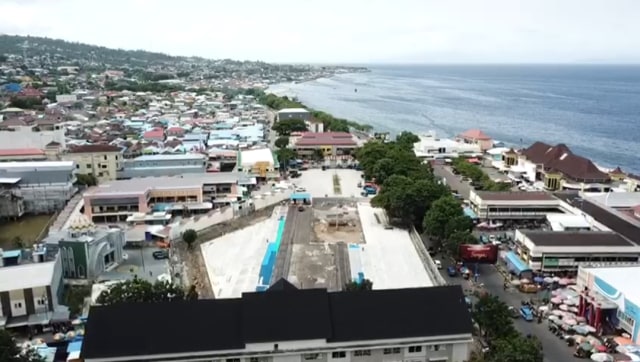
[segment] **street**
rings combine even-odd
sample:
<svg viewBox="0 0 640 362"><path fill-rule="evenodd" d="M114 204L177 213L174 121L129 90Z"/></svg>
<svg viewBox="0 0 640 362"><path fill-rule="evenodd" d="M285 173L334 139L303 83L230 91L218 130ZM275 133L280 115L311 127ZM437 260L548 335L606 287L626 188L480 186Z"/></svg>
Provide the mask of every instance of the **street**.
<svg viewBox="0 0 640 362"><path fill-rule="evenodd" d="M459 194L465 199L468 200L470 195L471 187L468 183L462 182L460 176L452 173L450 167L442 165L433 165L433 171L435 175L446 180L446 185L448 185L451 190L455 190Z"/></svg>
<svg viewBox="0 0 640 362"><path fill-rule="evenodd" d="M554 362L571 360L573 351L565 342L553 334L548 329L548 322L544 319L542 323L538 324L536 320L532 322L528 322L521 318L514 319L514 325L519 332L525 335L530 334L537 337L542 342L544 353L544 362ZM508 305L519 308L522 300L527 300L534 296L535 300L535 294L524 294L512 288L506 291L504 289L504 279L502 274L492 265L479 265L478 270L479 276L478 283L484 284L484 287L489 293L498 297ZM459 276L455 277L449 277L446 272L446 268L453 263L449 260L441 260L442 264L441 273L448 283L456 285L462 285L463 289L471 289L472 283Z"/></svg>

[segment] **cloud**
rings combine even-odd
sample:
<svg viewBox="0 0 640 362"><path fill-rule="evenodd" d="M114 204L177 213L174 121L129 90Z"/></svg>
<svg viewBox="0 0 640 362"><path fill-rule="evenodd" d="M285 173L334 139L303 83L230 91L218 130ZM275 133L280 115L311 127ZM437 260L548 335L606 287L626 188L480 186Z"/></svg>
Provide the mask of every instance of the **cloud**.
<svg viewBox="0 0 640 362"><path fill-rule="evenodd" d="M44 36L126 49L145 49L183 55L195 55L218 58L255 59L280 62L351 62L385 61L400 62L459 62L566 62L578 59L608 59L613 62L640 58L640 37L630 35L640 33L640 22L635 18L640 12L640 2L633 0L446 0L274 0L267 2L260 0L237 0L224 2L193 0L112 0L100 6L90 6L79 0L1 0L0 5L0 33Z"/></svg>

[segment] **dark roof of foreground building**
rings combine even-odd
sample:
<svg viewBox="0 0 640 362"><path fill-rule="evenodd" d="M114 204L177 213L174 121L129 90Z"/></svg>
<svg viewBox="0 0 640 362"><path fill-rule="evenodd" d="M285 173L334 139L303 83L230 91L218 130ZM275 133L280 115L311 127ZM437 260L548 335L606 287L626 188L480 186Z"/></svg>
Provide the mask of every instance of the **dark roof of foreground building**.
<svg viewBox="0 0 640 362"><path fill-rule="evenodd" d="M597 168L591 160L575 154L564 144L560 144L552 146L542 142L536 142L529 147L523 150L522 153L527 159L534 163L543 165L544 169L560 172L569 178L576 180L584 180L592 182L605 182L611 179L609 175Z"/></svg>
<svg viewBox="0 0 640 362"><path fill-rule="evenodd" d="M603 246L607 247L618 246L634 246L636 245L617 233L613 232L587 231L533 231L521 230L521 232L533 242L536 246L547 246L551 247L555 246L564 247L586 247Z"/></svg>
<svg viewBox="0 0 640 362"><path fill-rule="evenodd" d="M280 342L298 340L325 339L329 342L341 342L470 334L473 329L461 287L456 286L328 293L325 289L292 290L290 284L278 282L279 286L261 293L244 293L243 298L154 303L131 303L109 306L96 306L91 308L82 349L82 358L109 358L148 355L175 354L243 349L249 343Z"/></svg>

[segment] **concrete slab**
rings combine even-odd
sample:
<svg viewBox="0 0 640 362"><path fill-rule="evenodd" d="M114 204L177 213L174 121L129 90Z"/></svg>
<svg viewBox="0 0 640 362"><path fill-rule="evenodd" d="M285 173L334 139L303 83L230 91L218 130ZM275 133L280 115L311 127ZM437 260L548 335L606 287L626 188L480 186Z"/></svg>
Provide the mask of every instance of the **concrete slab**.
<svg viewBox="0 0 640 362"><path fill-rule="evenodd" d="M276 209L272 217L243 229L225 235L221 237L202 244L201 249L214 294L216 298L239 298L243 292L251 292L255 291L258 281L261 266L267 247L268 241L273 241L276 237L278 226L279 210Z"/></svg>
<svg viewBox="0 0 640 362"><path fill-rule="evenodd" d="M124 251L128 258L122 264L110 271L102 274L99 278L100 281L111 280L126 280L133 279L134 276L154 283L160 275L165 274L169 272L169 263L167 259L162 259L158 260L153 257L153 252L161 249L154 247L143 247L141 248L127 248Z"/></svg>
<svg viewBox="0 0 640 362"><path fill-rule="evenodd" d="M314 198L325 197L325 195L332 198L337 197L360 197L361 189L357 187L357 184L362 181L361 175L361 171L350 169L328 169L324 171L320 169L311 169L301 172L301 177L289 180L299 187L305 188ZM340 185L340 192L336 193L334 187L334 176L338 177Z"/></svg>
<svg viewBox="0 0 640 362"><path fill-rule="evenodd" d="M362 270L365 278L373 281L373 289L387 289L421 287L428 287L434 285L423 265L412 243L408 231L400 229L384 229L384 222L385 217L383 209L373 208L369 203L358 203L358 210L366 244L361 245Z"/></svg>

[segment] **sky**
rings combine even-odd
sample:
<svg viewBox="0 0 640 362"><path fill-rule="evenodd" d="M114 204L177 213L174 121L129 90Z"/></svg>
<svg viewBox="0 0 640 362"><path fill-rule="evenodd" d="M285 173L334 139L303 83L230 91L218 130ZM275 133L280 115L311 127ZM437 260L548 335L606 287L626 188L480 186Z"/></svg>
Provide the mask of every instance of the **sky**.
<svg viewBox="0 0 640 362"><path fill-rule="evenodd" d="M178 55L288 63L635 63L640 63L640 0L226 0L108 0L0 0L0 33L41 36L125 49L141 49Z"/></svg>

